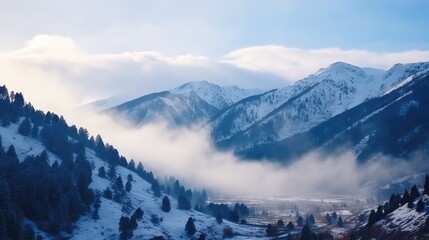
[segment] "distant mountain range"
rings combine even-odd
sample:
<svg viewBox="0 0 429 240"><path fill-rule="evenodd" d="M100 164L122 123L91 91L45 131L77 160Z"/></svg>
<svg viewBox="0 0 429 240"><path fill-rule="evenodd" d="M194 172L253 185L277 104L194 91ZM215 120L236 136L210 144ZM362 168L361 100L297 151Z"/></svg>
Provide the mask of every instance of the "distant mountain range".
<svg viewBox="0 0 429 240"><path fill-rule="evenodd" d="M247 90L236 87L223 87L206 82L191 82L169 91L150 94L105 110L116 117L127 119L137 125L162 120L173 126L187 126L197 123L204 123L210 126L213 139L219 148L233 150L238 154L247 158L259 159L264 158L288 161L316 149L322 148L331 150L346 145L355 151L359 159L367 159L379 153L391 154L401 156L418 148L428 140L428 114L424 112L427 102L424 92L428 86L428 76L429 62L406 64L397 64L387 70L362 68L342 62L338 62L284 88L263 92L259 90Z"/></svg>
<svg viewBox="0 0 429 240"><path fill-rule="evenodd" d="M137 125L143 124L156 121L163 121L167 123L171 126L189 126L196 123L206 122L218 115L220 111L227 108L236 102L245 98L261 92L261 90L253 89L241 89L235 86L227 87L223 87L204 81L198 82L189 82L177 88L167 91L149 94L108 109L105 111L117 117L126 119Z"/></svg>

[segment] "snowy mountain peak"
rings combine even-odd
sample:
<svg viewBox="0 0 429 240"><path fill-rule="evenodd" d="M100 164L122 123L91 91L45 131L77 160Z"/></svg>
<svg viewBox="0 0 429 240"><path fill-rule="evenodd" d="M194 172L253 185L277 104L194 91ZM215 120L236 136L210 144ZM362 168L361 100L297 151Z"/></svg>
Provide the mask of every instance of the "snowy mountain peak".
<svg viewBox="0 0 429 240"><path fill-rule="evenodd" d="M354 74L360 76L365 76L366 72L361 68L344 62L336 62L328 66L327 68L323 68L316 73L315 75L325 75L323 76L330 75L336 75L340 77L347 73L347 75Z"/></svg>
<svg viewBox="0 0 429 240"><path fill-rule="evenodd" d="M258 89L242 89L235 86L227 86L223 87L206 81L192 81L194 82L189 82L177 88L170 90L172 94L186 95L194 94L205 101L209 104L215 107L220 110L225 108L242 99L253 95L261 93L262 91Z"/></svg>

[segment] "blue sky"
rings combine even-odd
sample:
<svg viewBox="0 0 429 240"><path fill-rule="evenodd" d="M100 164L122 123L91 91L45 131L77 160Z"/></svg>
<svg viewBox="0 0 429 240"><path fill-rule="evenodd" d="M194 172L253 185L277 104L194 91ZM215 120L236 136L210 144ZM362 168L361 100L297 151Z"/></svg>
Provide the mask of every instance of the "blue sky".
<svg viewBox="0 0 429 240"><path fill-rule="evenodd" d="M429 16L426 12L429 7L429 1L423 0L376 0L322 0L307 1L273 0L264 1L250 0L152 0L97 0L87 1L65 0L12 1L0 0L0 84L5 84L18 91L22 91L35 103L47 109L59 110L65 108L56 99L61 98L71 107L114 95L135 96L173 88L190 81L206 80L219 85L234 85L245 88L280 88L297 81L337 61L342 61L359 66L386 69L397 63L429 61ZM41 98L40 92L46 89L55 89Z"/></svg>
<svg viewBox="0 0 429 240"><path fill-rule="evenodd" d="M293 48L308 49L328 48L357 49L380 52L404 51L413 49L422 50L429 49L429 15L425 10L429 9L429 2L423 0L407 1L403 0L391 1L380 0L376 1L367 0L353 1L335 0L317 1L299 1L277 0L266 1L246 0L230 0L202 1L193 0L175 1L139 1L135 0L123 1L53 1L49 0L33 1L8 1L0 0L0 50L9 50L19 48L34 35L41 34L61 35L73 39L86 50L95 53L107 53L129 51L157 51L169 54L183 54L187 53L214 57L218 57L236 49L260 45L281 45Z"/></svg>

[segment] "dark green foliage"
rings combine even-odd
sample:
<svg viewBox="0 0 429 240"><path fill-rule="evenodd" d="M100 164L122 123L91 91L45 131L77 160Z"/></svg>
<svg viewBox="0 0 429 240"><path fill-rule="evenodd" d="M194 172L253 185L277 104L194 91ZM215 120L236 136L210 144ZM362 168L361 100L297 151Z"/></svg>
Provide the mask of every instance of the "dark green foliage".
<svg viewBox="0 0 429 240"><path fill-rule="evenodd" d="M124 187L123 182L121 176L118 176L115 181L115 185L113 186L115 186L115 190L119 190L120 191L124 190Z"/></svg>
<svg viewBox="0 0 429 240"><path fill-rule="evenodd" d="M325 222L328 224L332 224L332 220L328 212L325 217Z"/></svg>
<svg viewBox="0 0 429 240"><path fill-rule="evenodd" d="M219 212L216 216L216 220L218 224L221 224L223 222L222 217L222 216Z"/></svg>
<svg viewBox="0 0 429 240"><path fill-rule="evenodd" d="M130 192L132 187L132 185L130 181L128 180L125 186L125 190L126 192Z"/></svg>
<svg viewBox="0 0 429 240"><path fill-rule="evenodd" d="M132 174L128 174L127 176L127 180L131 182L134 181Z"/></svg>
<svg viewBox="0 0 429 240"><path fill-rule="evenodd" d="M299 216L297 220L297 225L300 227L304 225L304 220L302 216Z"/></svg>
<svg viewBox="0 0 429 240"><path fill-rule="evenodd" d="M133 159L131 159L128 165L128 169L132 170L130 171L135 171L136 169L135 163Z"/></svg>
<svg viewBox="0 0 429 240"><path fill-rule="evenodd" d="M344 227L344 224L342 219L341 216L339 216L337 224L337 226L341 228Z"/></svg>
<svg viewBox="0 0 429 240"><path fill-rule="evenodd" d="M93 218L96 222L99 218L99 211L101 204L101 200L99 196L95 199L94 206L93 204L94 209L92 215L92 220Z"/></svg>
<svg viewBox="0 0 429 240"><path fill-rule="evenodd" d="M6 239L7 233L7 229L6 225L7 227L6 217L4 211L5 210L0 209L0 239Z"/></svg>
<svg viewBox="0 0 429 240"><path fill-rule="evenodd" d="M113 193L110 188L107 187L103 192L103 197L105 197L105 198L110 200L113 199Z"/></svg>
<svg viewBox="0 0 429 240"><path fill-rule="evenodd" d="M131 238L133 234L130 222L130 219L127 217L122 216L120 219L119 224L120 238L121 240L125 240Z"/></svg>
<svg viewBox="0 0 429 240"><path fill-rule="evenodd" d="M398 208L399 208L401 200L401 198L399 194L392 194L389 201L389 209L388 213L390 213L397 209Z"/></svg>
<svg viewBox="0 0 429 240"><path fill-rule="evenodd" d="M284 227L284 225L285 225L283 220L279 219L277 222L277 226L280 227Z"/></svg>
<svg viewBox="0 0 429 240"><path fill-rule="evenodd" d="M338 216L338 214L334 211L332 214L332 218L335 220L337 220Z"/></svg>
<svg viewBox="0 0 429 240"><path fill-rule="evenodd" d="M411 187L410 195L410 199L413 201L417 198L421 196L416 185L413 185L412 189Z"/></svg>
<svg viewBox="0 0 429 240"><path fill-rule="evenodd" d="M27 118L25 118L21 123L18 128L18 133L24 136L29 136L31 132L31 124L29 119Z"/></svg>
<svg viewBox="0 0 429 240"><path fill-rule="evenodd" d="M266 230L267 236L272 237L274 237L278 235L278 231L277 227L271 224L268 224Z"/></svg>
<svg viewBox="0 0 429 240"><path fill-rule="evenodd" d="M161 197L161 189L159 184L157 180L155 180L152 182L151 189L152 190L154 195L157 197Z"/></svg>
<svg viewBox="0 0 429 240"><path fill-rule="evenodd" d="M306 223L311 226L315 224L315 219L312 213L307 219Z"/></svg>
<svg viewBox="0 0 429 240"><path fill-rule="evenodd" d="M98 170L98 176L102 178L106 178L106 172L104 166L101 166Z"/></svg>
<svg viewBox="0 0 429 240"><path fill-rule="evenodd" d="M168 197L167 196L164 196L163 200L162 198L162 204L161 209L165 212L169 212L171 209L170 201Z"/></svg>
<svg viewBox="0 0 429 240"><path fill-rule="evenodd" d="M423 194L428 195L429 195L429 175L427 174L425 178L424 189L424 190Z"/></svg>
<svg viewBox="0 0 429 240"><path fill-rule="evenodd" d="M187 235L191 236L195 234L196 230L196 229L193 218L191 217L190 217L187 222L185 226L185 232L186 230Z"/></svg>
<svg viewBox="0 0 429 240"><path fill-rule="evenodd" d="M235 223L238 223L239 221L239 215L237 211L235 210L234 209L231 213L230 220Z"/></svg>
<svg viewBox="0 0 429 240"><path fill-rule="evenodd" d="M33 138L37 138L39 134L39 128L37 124L35 123L32 128L31 131L31 135Z"/></svg>
<svg viewBox="0 0 429 240"><path fill-rule="evenodd" d="M314 234L312 232L310 228L310 226L306 225L304 225L301 232L301 236L300 239L303 240L314 240L312 239L316 240L316 238L314 238Z"/></svg>
<svg viewBox="0 0 429 240"><path fill-rule="evenodd" d="M131 216L130 221L130 228L133 230L135 230L138 226L137 220L135 216Z"/></svg>
<svg viewBox="0 0 429 240"><path fill-rule="evenodd" d="M425 206L422 200L423 199L420 199L417 204L416 209L417 212L423 212L425 208Z"/></svg>
<svg viewBox="0 0 429 240"><path fill-rule="evenodd" d="M144 214L143 210L141 208L137 208L133 214L132 216L136 218L137 219L142 219L142 218Z"/></svg>
<svg viewBox="0 0 429 240"><path fill-rule="evenodd" d="M198 239L199 240L206 240L206 234L205 233L201 233Z"/></svg>
<svg viewBox="0 0 429 240"><path fill-rule="evenodd" d="M403 206L407 203L409 202L410 198L410 196L407 190L406 189L402 197L400 202L401 204L401 206Z"/></svg>
<svg viewBox="0 0 429 240"><path fill-rule="evenodd" d="M290 220L286 227L291 231L295 229L295 226L294 225Z"/></svg>
<svg viewBox="0 0 429 240"><path fill-rule="evenodd" d="M240 224L242 224L246 225L247 223L246 219L241 219Z"/></svg>
<svg viewBox="0 0 429 240"><path fill-rule="evenodd" d="M109 166L109 170L107 171L107 175L108 179L112 180L112 181L116 179L116 166L111 164Z"/></svg>
<svg viewBox="0 0 429 240"><path fill-rule="evenodd" d="M160 221L159 217L157 216L159 215L153 214L151 216L151 222L155 225L159 225Z"/></svg>
<svg viewBox="0 0 429 240"><path fill-rule="evenodd" d="M234 208L232 209L227 206L229 205L223 204L218 204L210 203L204 208L201 207L201 211L205 213L215 217L220 220L222 218L224 218L230 221L238 223L240 218L240 216L243 217L248 215L248 208L243 204L235 204ZM242 214L240 215L240 213L244 213Z"/></svg>
<svg viewBox="0 0 429 240"><path fill-rule="evenodd" d="M178 208L184 210L190 210L191 208L191 206L189 200L185 197L187 196L181 195L180 195L178 199Z"/></svg>
<svg viewBox="0 0 429 240"><path fill-rule="evenodd" d="M22 229L19 240L35 240L35 233L31 225L26 224Z"/></svg>
<svg viewBox="0 0 429 240"><path fill-rule="evenodd" d="M407 208L414 208L414 202L410 197L410 199L407 206L409 207Z"/></svg>
<svg viewBox="0 0 429 240"><path fill-rule="evenodd" d="M230 227L225 227L223 230L223 238L233 238L234 236L234 232L232 228Z"/></svg>
<svg viewBox="0 0 429 240"><path fill-rule="evenodd" d="M367 226L370 227L376 222L377 222L377 219L376 212L373 210L372 209L369 215Z"/></svg>

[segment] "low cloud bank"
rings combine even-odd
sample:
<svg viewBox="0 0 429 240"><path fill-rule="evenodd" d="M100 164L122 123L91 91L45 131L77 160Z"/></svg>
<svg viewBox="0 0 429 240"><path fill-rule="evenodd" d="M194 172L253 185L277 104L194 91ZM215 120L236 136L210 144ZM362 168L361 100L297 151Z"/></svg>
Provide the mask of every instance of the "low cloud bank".
<svg viewBox="0 0 429 240"><path fill-rule="evenodd" d="M312 153L286 166L281 164L268 161L248 161L239 159L230 152L221 152L215 149L209 135L208 129L198 126L191 128L171 129L165 124L148 124L136 129L124 122L115 122L108 116L92 115L87 113L82 115L72 114L76 117L72 121L88 127L91 133L101 133L105 141L117 147L122 154L137 161L141 161L146 168L155 172L158 177L174 176L190 187L203 188L209 188L222 193L244 195L274 195L278 196L295 195L341 194L360 195L368 194L364 186L369 182L382 183L405 175L414 173L421 162L413 161L408 162L381 157L374 161L363 164L357 163L354 154L348 150L335 155Z"/></svg>

